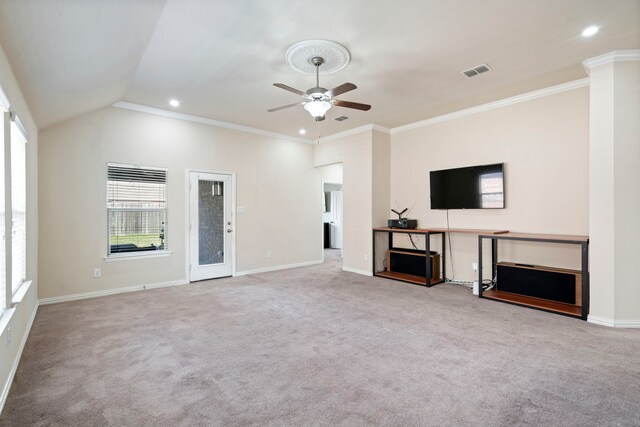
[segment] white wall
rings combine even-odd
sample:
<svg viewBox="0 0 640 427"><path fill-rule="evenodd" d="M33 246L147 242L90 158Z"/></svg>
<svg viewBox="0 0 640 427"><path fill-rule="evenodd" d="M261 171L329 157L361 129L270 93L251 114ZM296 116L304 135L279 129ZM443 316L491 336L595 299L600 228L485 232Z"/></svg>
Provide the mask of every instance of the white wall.
<svg viewBox="0 0 640 427"><path fill-rule="evenodd" d="M27 279L31 281L31 286L20 302L15 305L10 317L4 318L9 322L0 332L0 411L6 397L21 354L21 347L28 335L37 308L38 290L38 131L3 50L0 46L0 85L11 103L10 107L18 116L25 127L28 134L27 155L27 256L26 261ZM7 339L10 327L11 340Z"/></svg>
<svg viewBox="0 0 640 427"><path fill-rule="evenodd" d="M615 320L630 320L635 322L634 327L640 327L640 287L638 283L640 272L638 241L640 234L640 169L638 163L640 159L640 58L633 61L616 63L614 72L615 108L615 190L615 238L616 242L615 263L616 274L615 281ZM639 57L640 51L636 51Z"/></svg>
<svg viewBox="0 0 640 427"><path fill-rule="evenodd" d="M239 273L288 265L321 261L321 231L321 188L319 175L313 167L313 147L307 144L271 138L138 112L109 107L69 120L41 131L40 157L41 215L40 266L42 281L40 288L41 299L92 292L100 292L137 285L186 280L186 215L185 169L237 172L237 206L245 207L246 212L237 215L237 269ZM131 261L105 262L107 244L106 225L106 162L114 162L168 167L168 242L173 253L170 257ZM102 268L102 277L96 280L92 277L94 268Z"/></svg>
<svg viewBox="0 0 640 427"><path fill-rule="evenodd" d="M371 252L372 172L372 138L371 131L367 131L315 145L314 160L314 166L322 166L341 162L343 166L343 269L369 275L371 271Z"/></svg>
<svg viewBox="0 0 640 427"><path fill-rule="evenodd" d="M613 62L590 71L591 88L590 154L590 196L590 226L591 240L590 249L591 265L595 264L590 273L591 284L590 289L590 315L613 320L615 311L615 296L613 287L615 276L615 253L614 188L614 151L613 147L614 111L614 93L612 89L613 75ZM605 89L600 82L607 82ZM604 283L608 286L599 286Z"/></svg>
<svg viewBox="0 0 640 427"><path fill-rule="evenodd" d="M372 227L383 227L387 225L387 221L391 216L390 208L391 204L390 199L390 188L391 148L390 144L391 139L389 134L374 130L372 133L372 187Z"/></svg>
<svg viewBox="0 0 640 427"><path fill-rule="evenodd" d="M446 211L430 210L429 171L441 169L505 162L506 210L450 210L450 228L502 229L525 232L588 235L588 218L589 90L584 87L399 133L392 134L391 153L391 201L403 207L415 205L410 217L417 218L421 228L446 227ZM500 242L500 259L544 265L580 268L580 247ZM455 279L471 281L477 276L471 268L471 263L477 261L477 235L452 234L453 260ZM453 278L452 263L448 260L447 277ZM434 238L432 243L439 247L439 242ZM491 264L488 258L484 270Z"/></svg>
<svg viewBox="0 0 640 427"><path fill-rule="evenodd" d="M635 51L635 61L617 61L611 53L584 62L590 67L591 121L590 125L591 169L590 181L591 293L590 321L610 326L625 326L640 327L640 288L637 283L640 272L640 264L638 260L638 237L640 230L640 170L637 165L640 158L640 59L640 51Z"/></svg>
<svg viewBox="0 0 640 427"><path fill-rule="evenodd" d="M319 167L316 168L323 182L330 183L339 184L343 183L343 167L342 163L337 163L333 164Z"/></svg>

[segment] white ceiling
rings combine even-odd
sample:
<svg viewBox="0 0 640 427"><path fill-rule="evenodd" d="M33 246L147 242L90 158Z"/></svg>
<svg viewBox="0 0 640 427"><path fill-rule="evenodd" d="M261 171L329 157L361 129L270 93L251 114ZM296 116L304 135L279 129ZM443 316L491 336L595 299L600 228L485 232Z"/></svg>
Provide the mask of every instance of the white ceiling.
<svg viewBox="0 0 640 427"><path fill-rule="evenodd" d="M0 39L39 128L122 100L169 110L168 100L175 97L183 103L176 111L298 137L298 128L307 128L307 137L325 136L370 123L391 128L503 98L586 77L581 61L614 50L640 48L640 0L406 0L384 1L358 0L108 0L0 0ZM337 98L372 104L369 112L332 107L324 122L316 123L301 107L270 113L265 110L302 99L271 85L276 81L304 90L314 86L314 76L297 73L286 64L284 56L288 46L306 39L326 39L339 42L351 50L351 63L340 72L320 77L321 86L330 88L349 81L359 88ZM472 79L463 78L460 71L482 63L488 63L494 70ZM599 24L600 32L589 40L580 36L583 27ZM332 120L341 114L351 118L343 122Z"/></svg>

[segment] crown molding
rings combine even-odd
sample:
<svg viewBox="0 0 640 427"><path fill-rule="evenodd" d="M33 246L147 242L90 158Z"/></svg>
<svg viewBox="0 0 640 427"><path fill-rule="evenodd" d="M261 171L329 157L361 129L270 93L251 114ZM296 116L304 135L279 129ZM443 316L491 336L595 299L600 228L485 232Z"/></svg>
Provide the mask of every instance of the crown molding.
<svg viewBox="0 0 640 427"><path fill-rule="evenodd" d="M584 87L589 86L589 77L510 97L443 115L393 128L389 128L372 123L316 139L297 138L287 135L197 116L190 115L122 101L111 105L114 107L142 112L234 130L280 139L309 144L329 142L368 131L376 131L392 135L419 128L495 109ZM640 59L640 50L628 50L626 51L617 51L591 59L593 60L611 56L609 62L613 60L620 61L628 61Z"/></svg>
<svg viewBox="0 0 640 427"><path fill-rule="evenodd" d="M332 141L353 135L369 131L375 131L382 132L387 134L391 134L391 129L375 124L369 124L350 129L324 137L319 138L319 142L322 143Z"/></svg>
<svg viewBox="0 0 640 427"><path fill-rule="evenodd" d="M2 88L1 86L0 89L0 106L1 104L4 110L9 110L10 106L10 103L8 98Z"/></svg>
<svg viewBox="0 0 640 427"><path fill-rule="evenodd" d="M373 130L376 125L372 124L365 125L350 129L340 132L324 137L319 138L319 142L322 143L332 141L343 138L349 136Z"/></svg>
<svg viewBox="0 0 640 427"><path fill-rule="evenodd" d="M511 105L551 95L584 87L589 85L589 79L585 78L530 92L477 106L424 120L393 128L390 130L392 135L422 127L455 119L486 111Z"/></svg>
<svg viewBox="0 0 640 427"><path fill-rule="evenodd" d="M382 125L373 124L373 126L372 130L380 132L387 134L391 134L391 129L381 126Z"/></svg>
<svg viewBox="0 0 640 427"><path fill-rule="evenodd" d="M220 121L198 116L175 112L128 102L121 101L112 104L112 107L136 111L187 121L233 130L279 139L308 144L314 144L316 140L310 139L300 138L278 133L226 122Z"/></svg>
<svg viewBox="0 0 640 427"><path fill-rule="evenodd" d="M614 62L636 61L640 60L640 49L634 49L632 50L618 50L614 51L592 58L583 61L583 65L588 74L592 68Z"/></svg>

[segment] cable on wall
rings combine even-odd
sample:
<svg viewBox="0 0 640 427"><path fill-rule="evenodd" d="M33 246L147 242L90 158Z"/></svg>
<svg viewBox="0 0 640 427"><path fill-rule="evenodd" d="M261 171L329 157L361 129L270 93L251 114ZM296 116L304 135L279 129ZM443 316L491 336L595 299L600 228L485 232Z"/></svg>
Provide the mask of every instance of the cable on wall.
<svg viewBox="0 0 640 427"><path fill-rule="evenodd" d="M450 255L449 256L452 272L452 278L449 280L454 281L455 279L455 269L452 252L451 235L450 230L449 215L449 211L447 208L446 213L447 235L449 243L449 251Z"/></svg>

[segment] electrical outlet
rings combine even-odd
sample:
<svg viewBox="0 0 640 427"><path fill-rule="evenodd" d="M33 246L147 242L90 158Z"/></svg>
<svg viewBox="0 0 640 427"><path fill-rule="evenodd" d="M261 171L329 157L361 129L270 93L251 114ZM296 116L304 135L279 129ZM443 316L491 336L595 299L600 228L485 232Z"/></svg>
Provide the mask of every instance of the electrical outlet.
<svg viewBox="0 0 640 427"><path fill-rule="evenodd" d="M101 276L101 270L100 268L96 268L94 269L94 273L93 277L96 278L100 278Z"/></svg>
<svg viewBox="0 0 640 427"><path fill-rule="evenodd" d="M367 261L368 259L368 255L366 254L364 254L364 261Z"/></svg>
<svg viewBox="0 0 640 427"><path fill-rule="evenodd" d="M477 262L473 262L472 265L472 270L474 271L478 271L478 264Z"/></svg>
<svg viewBox="0 0 640 427"><path fill-rule="evenodd" d="M268 252L267 250L267 258L271 258L272 254L273 253L269 250Z"/></svg>

